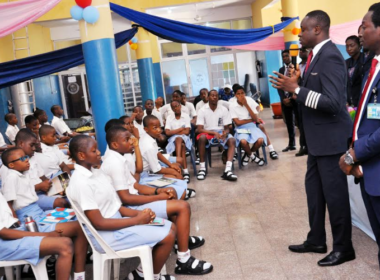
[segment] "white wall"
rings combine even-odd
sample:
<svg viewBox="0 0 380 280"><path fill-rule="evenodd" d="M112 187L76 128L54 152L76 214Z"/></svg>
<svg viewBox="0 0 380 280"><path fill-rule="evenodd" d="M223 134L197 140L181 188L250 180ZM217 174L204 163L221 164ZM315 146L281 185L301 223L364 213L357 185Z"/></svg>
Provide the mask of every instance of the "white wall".
<svg viewBox="0 0 380 280"><path fill-rule="evenodd" d="M238 75L240 85L244 86L244 84L245 74L249 74L249 83L254 83L258 89L258 84L256 67L255 65L256 57L255 52L249 52L241 52L236 54L237 66Z"/></svg>

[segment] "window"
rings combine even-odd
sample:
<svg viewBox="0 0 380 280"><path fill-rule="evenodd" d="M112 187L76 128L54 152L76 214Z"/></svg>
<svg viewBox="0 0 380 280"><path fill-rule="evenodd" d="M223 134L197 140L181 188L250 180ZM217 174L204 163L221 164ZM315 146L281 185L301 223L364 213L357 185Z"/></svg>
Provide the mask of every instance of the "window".
<svg viewBox="0 0 380 280"><path fill-rule="evenodd" d="M164 90L166 96L166 100L168 103L171 99L171 94L176 90L180 90L185 93L189 97L189 89L186 71L186 63L184 59L179 59L181 60L165 61L161 63L163 76Z"/></svg>
<svg viewBox="0 0 380 280"><path fill-rule="evenodd" d="M188 55L201 54L207 53L206 52L206 47L205 45L195 44L187 44L187 49Z"/></svg>
<svg viewBox="0 0 380 280"><path fill-rule="evenodd" d="M166 43L162 43L161 46L161 50L162 58L175 57L179 56L183 56L182 46L183 45L179 43L170 42Z"/></svg>
<svg viewBox="0 0 380 280"><path fill-rule="evenodd" d="M234 85L237 81L236 77L234 57L233 54L227 54L225 55L211 56L211 62L212 82L212 86L214 89L218 89L222 87L226 84Z"/></svg>

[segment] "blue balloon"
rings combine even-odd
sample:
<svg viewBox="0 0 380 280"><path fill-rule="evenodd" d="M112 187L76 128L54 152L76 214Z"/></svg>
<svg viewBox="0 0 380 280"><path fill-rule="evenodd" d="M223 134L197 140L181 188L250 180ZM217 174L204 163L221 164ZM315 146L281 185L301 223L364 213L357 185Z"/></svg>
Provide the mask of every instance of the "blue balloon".
<svg viewBox="0 0 380 280"><path fill-rule="evenodd" d="M138 41L139 40L135 37L134 37L131 39L132 43L137 43Z"/></svg>
<svg viewBox="0 0 380 280"><path fill-rule="evenodd" d="M83 8L80 7L76 5L74 6L70 9L70 13L73 19L78 20L76 21L82 20L83 16Z"/></svg>
<svg viewBox="0 0 380 280"><path fill-rule="evenodd" d="M96 7L90 6L89 6L85 8L83 12L83 19L88 23L92 24L99 20L99 12Z"/></svg>

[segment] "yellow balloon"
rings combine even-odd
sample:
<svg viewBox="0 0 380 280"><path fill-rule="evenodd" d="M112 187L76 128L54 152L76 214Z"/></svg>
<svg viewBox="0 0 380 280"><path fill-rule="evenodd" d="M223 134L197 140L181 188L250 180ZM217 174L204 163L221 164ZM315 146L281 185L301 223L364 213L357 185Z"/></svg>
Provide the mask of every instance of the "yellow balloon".
<svg viewBox="0 0 380 280"><path fill-rule="evenodd" d="M139 46L135 43L132 43L130 46L132 50L136 50L138 47Z"/></svg>

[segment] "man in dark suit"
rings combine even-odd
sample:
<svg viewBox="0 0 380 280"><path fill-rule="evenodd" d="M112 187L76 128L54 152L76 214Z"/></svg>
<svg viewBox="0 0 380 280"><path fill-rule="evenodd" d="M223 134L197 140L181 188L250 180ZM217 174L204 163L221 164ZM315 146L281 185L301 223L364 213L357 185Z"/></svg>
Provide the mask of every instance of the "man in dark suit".
<svg viewBox="0 0 380 280"><path fill-rule="evenodd" d="M371 62L371 67L365 77L362 90L362 93L356 115L352 137L351 148L341 157L340 162L341 169L348 175L353 175L360 180L361 189L363 200L367 210L368 217L378 245L380 249L380 188L379 181L380 177L379 173L380 169L380 109L375 105L380 99L379 93L380 79L380 2L371 6L368 13L364 16L360 33L364 49L368 49L376 55ZM380 265L380 253L379 251L378 258Z"/></svg>
<svg viewBox="0 0 380 280"><path fill-rule="evenodd" d="M344 60L340 52L329 38L330 17L324 12L319 10L308 13L301 23L300 43L303 47L312 49L309 55L301 87L298 86L297 81L300 71L296 70L296 75L288 77L275 72L279 77L271 77L273 86L289 92L293 92L293 98L303 105L302 110L302 116L308 150L307 172L305 182L309 215L310 230L304 243L300 245L290 245L288 249L299 254L308 252L327 253L325 223L326 204L329 212L333 238L333 249L331 253L317 263L321 266L334 266L355 259L355 252L352 245L351 236L352 229L347 179L344 173L339 169L339 160L341 155L347 148L347 141L345 137L351 135L352 123L346 108L346 94L347 74Z"/></svg>
<svg viewBox="0 0 380 280"><path fill-rule="evenodd" d="M285 152L296 149L295 144L295 112L298 112L297 104L291 97L290 93L278 88L278 92L281 100L281 105L284 116L289 138L288 146L281 152ZM287 75L291 61L289 50L284 50L282 53L282 57L284 66L279 69L279 72L282 74Z"/></svg>

